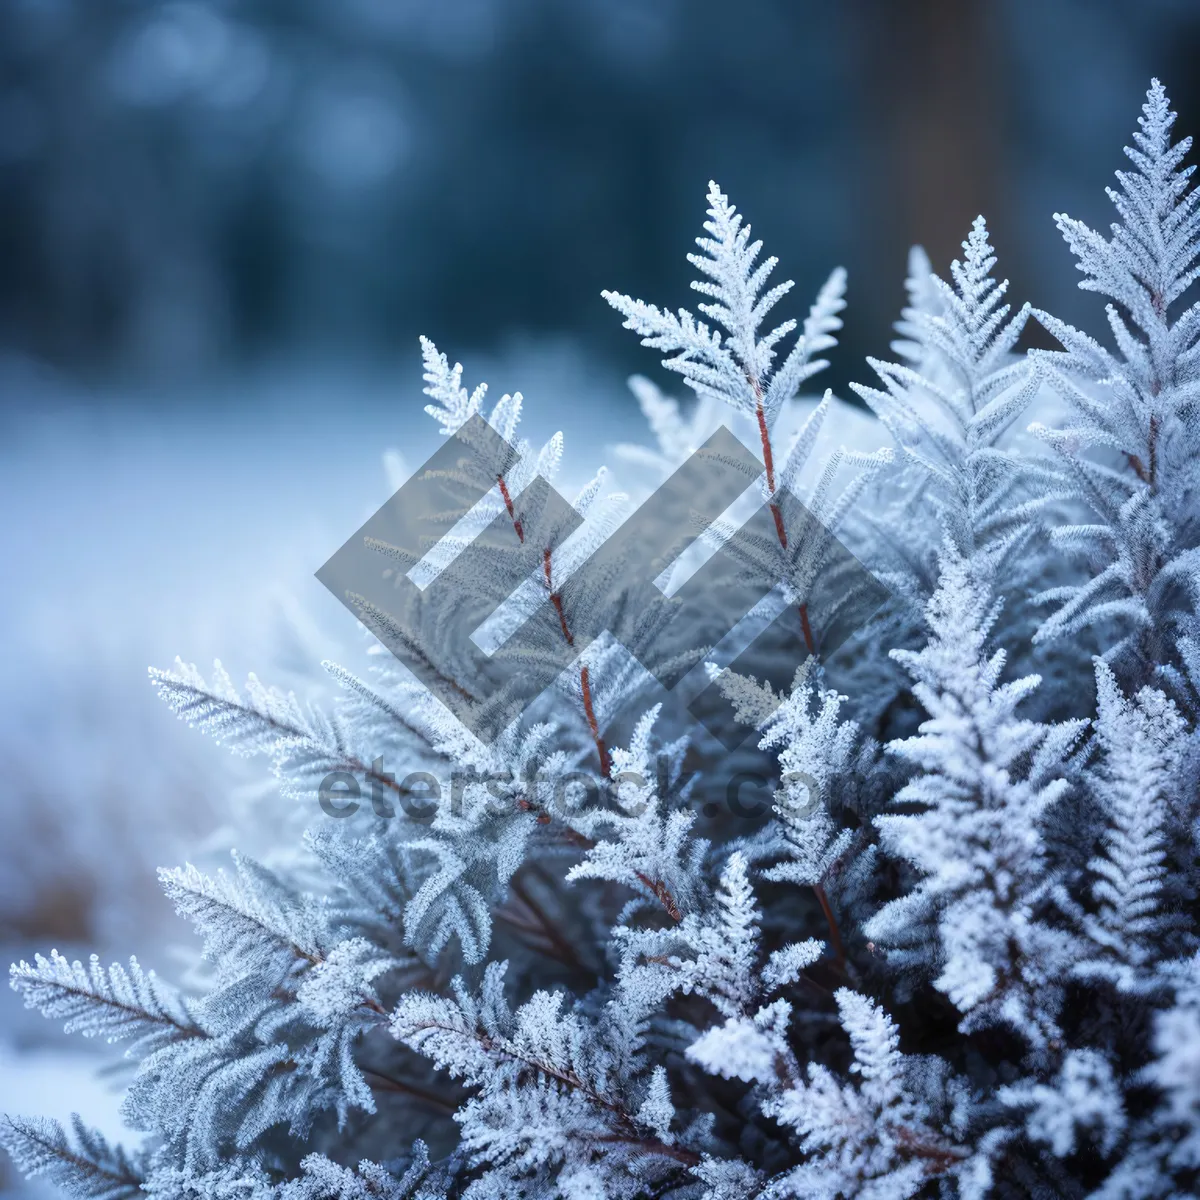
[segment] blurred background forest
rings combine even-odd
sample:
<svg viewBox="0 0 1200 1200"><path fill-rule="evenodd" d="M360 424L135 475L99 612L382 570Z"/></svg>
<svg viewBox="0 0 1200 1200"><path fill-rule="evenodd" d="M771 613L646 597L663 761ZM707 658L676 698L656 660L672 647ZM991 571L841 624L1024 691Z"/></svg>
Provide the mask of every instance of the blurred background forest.
<svg viewBox="0 0 1200 1200"><path fill-rule="evenodd" d="M841 395L867 376L864 354L884 354L901 304L907 247L920 241L943 272L977 212L986 213L1012 294L1096 330L1102 309L1082 292L1051 215L1064 210L1102 229L1110 222L1105 194L1152 74L1163 78L1186 131L1200 134L1200 0L240 0L0 0L0 499L5 509L0 625L0 942L13 955L93 946L110 958L174 938L152 870L245 838L247 772L159 707L145 681L145 665L223 657L237 679L249 669L288 685L297 665L354 647L356 633L311 574L391 489L381 456L390 445L415 465L435 447L436 427L423 416L416 333L426 332L494 391L524 390L532 439L563 427L576 472L591 472L607 443L638 434L625 375L655 367L598 295L607 286L670 305L687 303L691 238L700 230L707 179L716 177L796 283L799 313L835 264L849 268L849 313L827 382ZM111 1096L90 1081L91 1059L0 999L0 1106L64 1116L73 1106L112 1130Z"/></svg>
<svg viewBox="0 0 1200 1200"><path fill-rule="evenodd" d="M153 381L156 402L249 364L289 357L381 362L411 357L417 331L480 350L522 339L571 338L587 358L625 368L645 362L597 297L605 285L656 298L680 296L688 278L683 255L702 208L706 180L717 177L808 295L836 262L850 269L851 309L838 379L851 375L863 353L881 350L899 302L906 247L920 241L944 268L976 212L985 211L1015 293L1075 318L1080 308L1049 215L1058 210L1105 222L1103 191L1151 73L1161 74L1187 128L1199 105L1200 5L1191 0L742 0L97 0L5 0L0 6L0 333L8 347L90 380Z"/></svg>

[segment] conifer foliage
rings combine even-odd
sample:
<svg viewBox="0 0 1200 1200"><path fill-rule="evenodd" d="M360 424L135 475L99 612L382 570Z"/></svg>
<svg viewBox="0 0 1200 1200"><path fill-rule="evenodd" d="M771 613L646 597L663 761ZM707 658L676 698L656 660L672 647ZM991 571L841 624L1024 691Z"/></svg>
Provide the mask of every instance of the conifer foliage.
<svg viewBox="0 0 1200 1200"><path fill-rule="evenodd" d="M630 494L662 482L724 422L762 458L755 504L771 521L738 551L773 572L777 608L795 611L798 672L785 688L731 668L708 644L655 647L701 669L752 736L731 752L693 723L619 643L601 636L495 741L485 746L372 640L360 669L322 663L330 704L181 664L150 676L169 708L240 753L266 759L284 807L302 809L309 831L266 858L162 870L161 885L202 946L194 969L173 985L138 964L75 963L54 950L12 967L11 986L67 1031L120 1043L133 1065L123 1113L136 1143L123 1149L86 1128L9 1115L0 1136L19 1169L91 1200L151 1196L238 1200L484 1200L518 1197L717 1200L1023 1196L1184 1197L1200 1187L1200 615L1200 303L1200 205L1163 87L1154 81L1113 199L1118 218L1108 238L1063 215L1056 218L1088 289L1108 297L1108 345L1028 305L1012 311L982 217L943 281L915 249L895 363L870 360L882 386L856 389L877 415L878 440L817 452L831 431L855 428L845 404L800 395L836 343L847 280L835 269L803 319L766 320L789 295L741 215L714 183L697 254L699 316L605 293L624 320L696 396L689 405L633 380L658 448L619 448ZM519 438L520 394L495 402L423 339L428 412L446 435L482 418L516 447L517 458L470 513L442 512L423 560L378 541L379 572L438 575L486 524L537 561L503 630L541 604L568 645L589 597L568 585L574 570L621 522L625 502L601 471L575 501L575 527L541 519L538 476L552 480L565 453L561 435L538 448ZM828 612L814 598L835 534L892 590L881 614L831 655L820 652ZM468 695L486 694L486 668L443 635L446 615L413 602L424 666ZM1059 340L1060 349L1022 352L1017 341L1031 316ZM742 803L745 780L765 785L768 803ZM711 535L728 541L738 525L728 514ZM798 527L794 496L818 519Z"/></svg>

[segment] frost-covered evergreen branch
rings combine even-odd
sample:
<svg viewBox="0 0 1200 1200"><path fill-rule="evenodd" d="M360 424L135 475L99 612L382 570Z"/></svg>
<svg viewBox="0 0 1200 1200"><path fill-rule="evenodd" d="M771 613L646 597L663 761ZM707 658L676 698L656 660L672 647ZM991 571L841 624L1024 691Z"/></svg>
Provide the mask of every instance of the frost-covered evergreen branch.
<svg viewBox="0 0 1200 1200"><path fill-rule="evenodd" d="M1170 660L1179 606L1194 609L1198 597L1195 457L1200 436L1200 302L1179 309L1200 268L1200 195L1191 185L1192 166L1182 166L1192 139L1170 143L1175 118L1161 83L1153 81L1128 156L1135 169L1116 173L1120 188L1107 190L1119 216L1109 239L1062 213L1055 217L1084 277L1079 286L1110 298L1106 310L1115 351L1044 311L1036 314L1064 349L1034 353L1034 363L1070 407L1073 423L1065 428L1035 427L1054 450L1087 516L1052 531L1055 544L1081 557L1087 573L1082 581L1047 591L1044 599L1059 605L1039 631L1039 638L1065 637L1099 621L1118 620L1125 632L1107 651L1109 657L1130 659L1126 666L1140 683L1150 663Z"/></svg>
<svg viewBox="0 0 1200 1200"><path fill-rule="evenodd" d="M913 468L903 478L888 521L900 536L891 577L912 593L928 595L928 543L912 546L900 508L920 503L927 488L935 511L964 555L1012 556L1032 533L1032 518L1054 495L1030 493L1031 472L1045 480L1045 470L1014 451L1009 431L1029 404L1038 380L1013 351L1030 309L1026 305L1014 317L1004 299L1009 284L992 278L995 259L984 218L978 217L963 245L963 259L951 263L951 284L931 272L923 254L914 254L909 290L912 302L900 327L908 340L895 345L905 364L869 359L885 390L854 385L854 389L878 415Z"/></svg>
<svg viewBox="0 0 1200 1200"><path fill-rule="evenodd" d="M146 1173L144 1160L110 1144L102 1135L85 1126L78 1116L72 1118L73 1142L58 1122L43 1119L6 1116L0 1124L0 1142L12 1157L19 1170L29 1178L44 1178L66 1192L93 1200L123 1200L138 1195L145 1183Z"/></svg>
<svg viewBox="0 0 1200 1200"><path fill-rule="evenodd" d="M1066 764L1087 722L1066 722L1052 728L1017 716L1016 707L1041 681L1035 676L1001 684L1005 652L986 653L985 642L998 616L988 578L980 579L949 540L942 551L940 582L926 609L931 638L923 651L892 651L914 678L914 693L928 714L917 736L889 744L917 773L895 796L895 804L919 809L876 817L884 850L915 867L920 882L869 921L866 932L873 940L893 950L896 963L909 969L936 968L935 984L965 1016L963 1031L1003 1021L1038 1045L1057 1035L1062 987L1075 950L1070 937L1042 918L1054 880L1041 839L1047 816L1070 788Z"/></svg>
<svg viewBox="0 0 1200 1200"><path fill-rule="evenodd" d="M168 707L239 753L266 759L281 797L244 816L276 834L263 853L161 871L163 889L198 934L199 954L179 989L139 966L73 962L56 951L12 967L12 987L69 1031L121 1043L132 1067L123 1116L144 1142L126 1152L82 1126L8 1117L0 1137L19 1169L94 1200L497 1200L510 1197L725 1200L1023 1196L1184 1197L1200 1181L1200 986L1196 908L1200 854L1200 637L1195 428L1200 307L1184 307L1196 272L1200 216L1164 91L1153 84L1115 201L1120 219L1110 240L1060 217L1089 289L1108 295L1113 350L1039 311L1063 349L1023 353L1017 344L1028 310L1010 312L982 217L943 282L915 249L894 363L871 360L882 386L857 389L879 416L799 394L836 342L846 280L835 269L803 322L769 319L787 293L738 212L714 184L696 265L701 316L605 295L697 397L690 406L633 381L656 448L619 447L617 476L639 498L677 471L726 421L759 454L758 483L705 531L732 560L775 583L768 600L794 621L765 657L802 663L786 687L718 664L718 650L621 588L619 563L599 582L579 569L617 530L628 508L599 471L565 510L547 488L565 461L561 435L536 448L520 436L521 394L491 403L431 341L421 339L428 410L445 435L489 426L514 448L501 474L464 453L438 480L479 500L432 514L416 546L369 541L397 606L355 600L369 634L365 665L321 664L304 696L183 666L151 675ZM555 680L489 743L467 728L426 684L476 705L506 702L499 670L516 629L534 612L543 619L520 664ZM645 652L706 676L754 738L729 751L699 729L637 659ZM848 642L827 635L854 600L846 548L900 594ZM457 560L493 522L486 562L525 579L504 605ZM631 648L608 633L586 642L591 607L633 605ZM438 592L479 618L490 656L459 645ZM1029 611L1039 592L1057 605L1034 641ZM699 542L659 578L665 589L701 556ZM302 838L277 837L286 811L313 822ZM373 639L410 648L411 673ZM1090 641L1051 653L1061 635Z"/></svg>

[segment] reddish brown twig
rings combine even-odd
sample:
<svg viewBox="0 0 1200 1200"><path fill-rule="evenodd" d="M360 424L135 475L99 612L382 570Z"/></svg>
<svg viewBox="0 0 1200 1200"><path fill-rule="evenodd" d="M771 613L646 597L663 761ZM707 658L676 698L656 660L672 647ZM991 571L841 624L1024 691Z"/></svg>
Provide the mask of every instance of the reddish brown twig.
<svg viewBox="0 0 1200 1200"><path fill-rule="evenodd" d="M589 669L585 664L580 671L580 681L585 715L598 753L602 778L607 779L610 771L610 762L609 755L605 741L601 733L593 705L590 683L590 674Z"/></svg>
<svg viewBox="0 0 1200 1200"><path fill-rule="evenodd" d="M610 759L606 744L601 732L593 704L589 668L584 664L580 669L580 684L585 715L598 755L602 779L607 779L610 771ZM546 547L543 557L543 576L552 603L558 616L562 633L569 647L574 645L574 638L568 624L561 596L553 587L551 548Z"/></svg>
<svg viewBox="0 0 1200 1200"><path fill-rule="evenodd" d="M756 395L756 414L766 471L768 495L768 505L772 516L777 537L782 549L786 552L789 544L782 511L774 498L776 489L774 470L774 457L760 387L756 380L750 379ZM816 654L816 644L810 622L807 604L798 605L805 647L809 654Z"/></svg>
<svg viewBox="0 0 1200 1200"><path fill-rule="evenodd" d="M799 608L803 636L806 649L809 654L815 654L815 641L809 618L808 607L806 603L800 603Z"/></svg>
<svg viewBox="0 0 1200 1200"><path fill-rule="evenodd" d="M653 879L638 870L635 875L651 892L660 902L670 918L676 923L682 922L682 913L670 891L662 881Z"/></svg>
<svg viewBox="0 0 1200 1200"><path fill-rule="evenodd" d="M511 520L519 541L524 544L524 532L522 523L515 513L515 509L505 479L502 475L498 475L497 479L502 497L508 514Z"/></svg>
<svg viewBox="0 0 1200 1200"><path fill-rule="evenodd" d="M575 641L567 623L561 596L553 587L552 578L552 550L548 547L544 550L543 563L543 571L546 587L549 593L551 601L559 618L561 630L568 645L573 646Z"/></svg>
<svg viewBox="0 0 1200 1200"><path fill-rule="evenodd" d="M447 1115L452 1115L456 1110L456 1104L416 1086L373 1069L363 1068L363 1074L372 1090L408 1095L430 1108L434 1108Z"/></svg>
<svg viewBox="0 0 1200 1200"><path fill-rule="evenodd" d="M846 953L836 918L823 885L818 883L813 886L813 890L820 904L828 925L835 954L835 958L839 967L844 967L846 960Z"/></svg>

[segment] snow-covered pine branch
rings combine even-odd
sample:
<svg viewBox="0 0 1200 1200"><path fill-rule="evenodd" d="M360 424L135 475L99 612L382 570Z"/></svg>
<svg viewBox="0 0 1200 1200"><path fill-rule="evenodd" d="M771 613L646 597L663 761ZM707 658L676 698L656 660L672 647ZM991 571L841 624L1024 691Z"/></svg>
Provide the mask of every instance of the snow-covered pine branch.
<svg viewBox="0 0 1200 1200"><path fill-rule="evenodd" d="M316 796L321 781L329 775L343 772L358 775L370 786L378 788L389 802L402 794L394 779L388 779L375 764L391 746L381 744L378 730L365 730L356 722L347 723L311 705L303 705L294 695L265 685L251 673L243 696L218 660L208 683L194 666L177 659L173 672L150 667L150 680L161 698L179 718L203 731L238 755L267 757L285 795L304 802ZM409 723L395 721L389 742L414 747L421 739ZM353 676L334 667L335 678L353 691ZM359 733L375 733L369 749L354 745Z"/></svg>
<svg viewBox="0 0 1200 1200"><path fill-rule="evenodd" d="M1042 918L1053 882L1043 842L1045 816L1071 787L1064 767L1087 725L1082 720L1051 727L1017 716L1017 707L1041 682L1035 675L1003 684L1004 651L987 654L986 642L999 613L989 582L948 539L943 548L939 584L925 610L931 638L922 651L893 650L914 681L913 692L928 715L917 736L891 743L888 748L912 767L915 776L895 796L895 805L917 810L891 813L875 818L884 851L914 867L919 881L907 894L889 903L866 925L867 936L890 950L899 967L937 971L934 983L964 1015L964 1032L1002 1022L1038 1046L1057 1035L1062 989L1079 949L1070 936Z"/></svg>
<svg viewBox="0 0 1200 1200"><path fill-rule="evenodd" d="M778 261L773 257L757 262L763 244L750 241L750 228L714 182L710 184L707 235L696 240L703 253L687 256L705 277L691 286L712 299L699 310L726 331L724 337L683 308L676 314L608 290L602 294L626 318L625 327L641 334L643 344L672 354L662 365L682 374L703 405L719 402L751 421L760 445L764 469L760 490L774 520L774 537L744 538L734 550L760 577L777 579L787 603L798 605L807 649L814 653L838 609L860 598L852 583L828 588L836 600L826 600L823 612L813 589L823 574L827 583L839 567L836 536L848 514L875 474L891 461L890 449L867 452L838 449L814 472L809 458L833 400L830 392L808 416L781 459L773 432L779 416L809 378L829 364L812 356L835 345L845 285L845 272L836 268L819 293L788 356L776 367L776 346L796 330L796 320L788 320L764 333L761 322L793 285L791 281L762 290ZM719 520L706 532L709 539L728 545L736 527Z"/></svg>
<svg viewBox="0 0 1200 1200"><path fill-rule="evenodd" d="M605 299L625 317L625 326L642 336L643 345L667 352L663 366L679 373L701 399L711 396L771 427L783 404L793 398L804 382L829 364L814 356L836 344L833 334L842 327L839 313L844 309L845 271L836 268L820 291L790 352L776 369L777 346L796 330L797 322L791 319L764 331L762 325L769 313L793 287L792 280L766 288L766 282L779 261L772 256L758 262L763 243L750 240L751 229L715 182L709 184L706 236L696 239L701 252L687 257L705 278L692 282L693 289L710 298L698 310L724 330L724 336L681 307L677 314L615 292L603 292Z"/></svg>
<svg viewBox="0 0 1200 1200"><path fill-rule="evenodd" d="M583 859L567 873L566 880L601 879L623 884L663 908L676 923L696 907L695 882L700 876L708 842L689 836L696 814L686 807L665 813L663 799L658 794L660 769L665 768L668 787L678 777L686 743L658 748L652 742L652 730L660 711L657 706L640 719L627 749L614 748L612 770L614 793L611 805L587 808L567 818L572 828L595 843L587 847Z"/></svg>
<svg viewBox="0 0 1200 1200"><path fill-rule="evenodd" d="M77 1115L72 1118L73 1141L58 1122L42 1118L6 1116L0 1119L0 1144L7 1150L17 1167L26 1177L43 1179L64 1191L87 1200L128 1200L139 1195L146 1179L145 1155L128 1153L119 1146L113 1146L98 1132L88 1128Z"/></svg>
<svg viewBox="0 0 1200 1200"><path fill-rule="evenodd" d="M52 1020L62 1020L64 1031L114 1042L132 1040L127 1052L135 1057L150 1052L162 1043L202 1035L186 1000L152 972L144 971L134 956L127 968L115 963L106 970L94 954L86 966L78 960L72 962L53 949L48 958L38 954L32 964L23 961L12 966L9 980L13 990L23 993L26 1005Z"/></svg>
<svg viewBox="0 0 1200 1200"><path fill-rule="evenodd" d="M1189 836L1182 848L1172 844L1172 830L1185 832L1180 812L1172 812L1174 798L1186 792L1182 771L1187 757L1188 729L1173 703L1159 691L1146 687L1127 699L1107 664L1096 660L1098 707L1096 734L1103 756L1089 776L1092 791L1104 821L1103 852L1089 863L1098 912L1083 917L1084 929L1096 948L1075 968L1080 975L1107 977L1123 990L1154 989L1163 985L1153 969L1167 947L1187 948L1186 924L1178 915L1179 901L1189 892L1189 874L1194 874Z"/></svg>
<svg viewBox="0 0 1200 1200"><path fill-rule="evenodd" d="M603 1024L564 1004L564 995L540 990L514 1012L504 997L504 966L492 963L477 997L456 979L450 997L415 993L405 996L390 1020L393 1035L475 1091L456 1116L462 1128L463 1148L482 1173L473 1187L475 1195L535 1194L555 1178L572 1180L571 1187L603 1188L602 1194L631 1198L638 1195L638 1179L662 1181L699 1162L699 1154L678 1143L669 1128L674 1111L663 1075L655 1070L636 1086L615 1076Z"/></svg>
<svg viewBox="0 0 1200 1200"><path fill-rule="evenodd" d="M1009 283L992 278L995 257L984 218L978 217L962 246L964 257L951 263L951 283L933 274L923 253L913 252L909 289L911 302L897 328L907 339L894 347L906 363L867 359L884 384L883 389L852 385L890 431L910 469L888 518L900 541L890 549L906 591L927 595L932 584L925 579L936 544L928 541L928 522L913 522L910 509L928 498L962 554L1011 555L1032 533L1032 519L1054 494L1031 488L1029 474L1039 466L1013 450L1009 431L1029 404L1038 382L1023 358L1012 353L1030 310L1026 305L1014 316L1004 299ZM1042 466L1037 477L1044 484L1047 474Z"/></svg>
<svg viewBox="0 0 1200 1200"><path fill-rule="evenodd" d="M802 1076L785 1039L791 1007L782 1000L760 1010L753 1020L734 1017L690 1047L689 1056L712 1071L756 1082L763 1093L762 1110L788 1129L806 1160L770 1179L759 1194L813 1200L831 1196L869 1195L904 1200L915 1195L932 1178L951 1176L968 1166L972 1154L962 1139L961 1113L953 1110L961 1085L948 1079L943 1064L908 1062L900 1052L897 1028L881 1007L847 987L836 992L839 1017L854 1052L850 1071L860 1082L844 1083L825 1067L812 1061Z"/></svg>
<svg viewBox="0 0 1200 1200"><path fill-rule="evenodd" d="M1171 143L1174 115L1162 84L1154 80L1127 153L1134 170L1117 172L1119 188L1107 190L1119 216L1109 239L1062 213L1055 218L1084 278L1078 286L1110 298L1106 308L1114 350L1040 309L1035 316L1062 343L1062 351L1032 351L1032 361L1069 406L1073 422L1066 428L1035 427L1057 455L1085 512L1077 521L1052 531L1055 544L1081 558L1084 580L1046 591L1044 601L1058 605L1039 630L1040 639L1067 637L1097 622L1118 621L1123 634L1106 653L1123 661L1135 685L1144 682L1148 665L1172 658L1179 607L1194 610L1200 595L1200 532L1194 464L1200 444L1200 301L1180 311L1180 305L1200 270L1200 194L1191 184L1192 166L1182 166L1192 139Z"/></svg>

